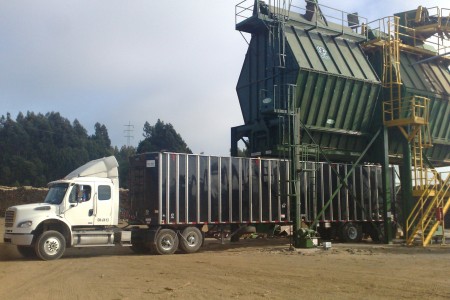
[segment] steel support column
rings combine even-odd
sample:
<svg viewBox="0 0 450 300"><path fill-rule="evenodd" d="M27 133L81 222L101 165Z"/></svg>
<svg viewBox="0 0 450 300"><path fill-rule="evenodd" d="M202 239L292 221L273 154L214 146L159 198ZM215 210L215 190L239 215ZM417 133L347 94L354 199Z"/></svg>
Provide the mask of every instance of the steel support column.
<svg viewBox="0 0 450 300"><path fill-rule="evenodd" d="M392 242L392 231L391 208L392 199L391 190L391 173L389 168L388 145L388 128L383 126L383 132L380 136L380 158L382 169L382 187L384 196L383 209L384 231L384 243L388 244Z"/></svg>
<svg viewBox="0 0 450 300"><path fill-rule="evenodd" d="M239 140L237 135L237 128L233 127L231 129L231 138L230 155L236 157L238 156L238 140Z"/></svg>
<svg viewBox="0 0 450 300"><path fill-rule="evenodd" d="M411 149L410 144L407 139L403 138L402 140L403 164L400 169L400 174L402 202L402 222L403 228L406 228L406 221L411 212L412 208L414 204L413 202L412 189L413 189L412 184L412 168Z"/></svg>

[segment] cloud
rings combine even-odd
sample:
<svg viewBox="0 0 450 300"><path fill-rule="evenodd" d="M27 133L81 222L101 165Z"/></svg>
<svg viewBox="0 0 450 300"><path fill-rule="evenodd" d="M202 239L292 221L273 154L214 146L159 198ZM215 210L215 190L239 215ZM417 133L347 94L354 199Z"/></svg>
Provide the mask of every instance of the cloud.
<svg viewBox="0 0 450 300"><path fill-rule="evenodd" d="M0 16L0 35L4 41L0 54L0 97L4 114L28 110L38 112L57 111L72 120L76 118L91 132L96 121L106 125L114 144L120 145L125 143L124 125L130 122L135 125L135 145L141 138L144 121L153 123L159 118L174 125L192 149L198 149L213 154L228 154L229 137L225 136L231 126L242 123L238 102L234 89L246 49L246 45L234 28L234 6L228 1L218 1L213 4L209 1L72 1L67 2L55 1L15 1L4 4Z"/></svg>

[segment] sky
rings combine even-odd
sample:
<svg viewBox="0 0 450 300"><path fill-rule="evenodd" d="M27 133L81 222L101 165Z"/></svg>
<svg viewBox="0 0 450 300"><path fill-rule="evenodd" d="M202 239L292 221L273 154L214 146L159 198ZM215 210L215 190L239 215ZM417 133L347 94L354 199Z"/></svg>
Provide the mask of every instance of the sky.
<svg viewBox="0 0 450 300"><path fill-rule="evenodd" d="M146 121L154 125L158 119L172 124L194 153L203 153L211 155L229 155L230 143L230 128L244 123L235 89L248 44L235 28L235 5L242 1L224 0L127 0L0 0L0 116L9 113L15 119L19 112L47 113L52 111L57 112L72 122L77 118L92 135L96 121L106 126L113 145L120 147L128 143L127 135L131 135L130 145L135 146L142 140L143 126ZM370 0L318 1L322 4L351 13L356 12L370 21L399 12L414 9L421 5L428 7L438 6L450 8L449 0L426 1ZM292 0L294 5L304 7L304 1Z"/></svg>

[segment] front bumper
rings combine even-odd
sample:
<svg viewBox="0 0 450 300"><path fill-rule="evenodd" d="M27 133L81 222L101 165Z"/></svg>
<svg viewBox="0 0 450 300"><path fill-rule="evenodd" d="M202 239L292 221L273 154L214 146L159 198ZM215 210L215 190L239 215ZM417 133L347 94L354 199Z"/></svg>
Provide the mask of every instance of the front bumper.
<svg viewBox="0 0 450 300"><path fill-rule="evenodd" d="M7 243L15 245L19 245L28 246L32 244L33 239L33 235L31 234L5 234L3 239L4 243Z"/></svg>

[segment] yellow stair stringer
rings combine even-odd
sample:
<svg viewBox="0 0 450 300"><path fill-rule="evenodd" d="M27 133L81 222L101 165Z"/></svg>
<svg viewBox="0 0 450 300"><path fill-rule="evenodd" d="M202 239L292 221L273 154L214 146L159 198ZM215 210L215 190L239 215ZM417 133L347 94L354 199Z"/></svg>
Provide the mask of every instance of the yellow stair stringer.
<svg viewBox="0 0 450 300"><path fill-rule="evenodd" d="M424 219L426 219L430 212L427 208L431 209L430 201L432 201L431 190L425 189L408 217L406 223L406 245L412 245L414 241L415 237L419 230L424 231ZM434 178L430 180L431 182Z"/></svg>
<svg viewBox="0 0 450 300"><path fill-rule="evenodd" d="M430 242L434 234L440 225L443 225L443 220L450 206L450 196L448 195L450 188L450 176L447 176L447 180L441 186L435 197L436 201L436 205L435 210L440 209L442 209L442 219L440 220L436 220L436 221L431 228L423 242L423 246L427 246Z"/></svg>
<svg viewBox="0 0 450 300"><path fill-rule="evenodd" d="M430 181L436 183L440 182L438 190L435 189L436 185L427 184L427 188L424 191L414 207L410 215L407 220L406 229L406 245L413 245L416 235L421 231L422 241L422 245L426 246L430 243L431 239L439 226L442 224L442 220L435 220L436 216L436 210L441 207L442 209L444 217L450 207L450 177L449 175L445 181L441 181L442 176L438 172L433 172L434 176ZM432 221L437 221L433 223Z"/></svg>

